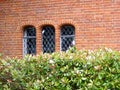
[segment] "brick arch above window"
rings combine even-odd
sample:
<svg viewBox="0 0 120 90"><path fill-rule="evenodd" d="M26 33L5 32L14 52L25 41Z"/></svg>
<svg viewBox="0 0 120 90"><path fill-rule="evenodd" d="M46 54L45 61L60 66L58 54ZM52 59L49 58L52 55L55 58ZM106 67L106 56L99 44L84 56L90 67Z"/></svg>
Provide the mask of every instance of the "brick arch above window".
<svg viewBox="0 0 120 90"><path fill-rule="evenodd" d="M62 27L65 26L72 26L76 31L76 24L68 22L69 23L61 23L61 25L59 25L59 26L60 31Z"/></svg>

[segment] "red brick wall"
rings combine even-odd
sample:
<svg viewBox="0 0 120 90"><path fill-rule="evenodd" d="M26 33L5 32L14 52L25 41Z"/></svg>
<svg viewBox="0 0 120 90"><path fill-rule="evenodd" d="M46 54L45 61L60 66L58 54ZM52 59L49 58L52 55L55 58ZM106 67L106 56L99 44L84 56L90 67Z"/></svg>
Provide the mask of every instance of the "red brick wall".
<svg viewBox="0 0 120 90"><path fill-rule="evenodd" d="M37 34L37 40L36 38L37 44L37 53L40 53L41 49L41 29L42 25L44 25L49 24L54 26L55 28L55 32L56 38L55 36L56 44L56 51L60 51L60 26L64 24L71 24L75 26L75 35L76 47L79 49L85 48L86 49L93 49L104 46L115 49L120 50L120 0L0 0L0 52L4 55L12 57L15 56L22 57L22 45L23 31L23 27L26 25L32 25L36 28Z"/></svg>

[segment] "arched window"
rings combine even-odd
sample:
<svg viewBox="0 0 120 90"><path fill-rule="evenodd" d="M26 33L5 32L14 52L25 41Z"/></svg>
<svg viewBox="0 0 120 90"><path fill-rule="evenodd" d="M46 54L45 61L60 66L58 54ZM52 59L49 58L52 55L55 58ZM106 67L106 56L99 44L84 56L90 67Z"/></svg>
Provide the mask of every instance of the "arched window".
<svg viewBox="0 0 120 90"><path fill-rule="evenodd" d="M42 29L42 47L43 53L51 53L55 51L55 28L54 27L50 25L45 25L47 26L43 26Z"/></svg>
<svg viewBox="0 0 120 90"><path fill-rule="evenodd" d="M75 27L71 25L64 25L62 27L61 25L61 30L60 43L61 41L60 45L61 43L60 47L61 51L65 51L69 49L69 47L73 47L71 46L75 45Z"/></svg>
<svg viewBox="0 0 120 90"><path fill-rule="evenodd" d="M23 55L30 54L34 55L35 53L36 55L36 32L35 27L31 26L26 26L24 29L23 43Z"/></svg>

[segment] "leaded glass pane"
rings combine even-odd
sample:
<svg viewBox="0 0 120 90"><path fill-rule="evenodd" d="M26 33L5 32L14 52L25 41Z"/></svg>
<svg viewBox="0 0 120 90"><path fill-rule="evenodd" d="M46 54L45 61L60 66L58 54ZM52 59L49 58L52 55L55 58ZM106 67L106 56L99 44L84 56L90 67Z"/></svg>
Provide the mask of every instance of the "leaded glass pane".
<svg viewBox="0 0 120 90"><path fill-rule="evenodd" d="M53 26L44 26L42 29L42 45L43 53L51 53L55 51L55 30Z"/></svg>
<svg viewBox="0 0 120 90"><path fill-rule="evenodd" d="M26 27L24 31L25 33L23 34L27 34L23 36L36 36L35 28L33 27Z"/></svg>
<svg viewBox="0 0 120 90"><path fill-rule="evenodd" d="M61 51L66 51L67 50L74 45L74 40L75 42L74 38L75 39L74 33L75 35L75 30L74 26L69 25L65 25L61 27Z"/></svg>
<svg viewBox="0 0 120 90"><path fill-rule="evenodd" d="M61 37L61 41L63 41L61 43L62 47L61 45L62 51L66 51L67 50L74 45L72 45L73 43L74 37Z"/></svg>
<svg viewBox="0 0 120 90"><path fill-rule="evenodd" d="M70 25L64 25L66 26L62 26L61 30L61 34L62 36L65 35L74 35L75 31L74 33L74 27Z"/></svg>
<svg viewBox="0 0 120 90"><path fill-rule="evenodd" d="M24 55L29 54L36 54L36 32L34 27L30 26L26 27L25 27L24 31L23 44L23 53Z"/></svg>
<svg viewBox="0 0 120 90"><path fill-rule="evenodd" d="M27 54L35 54L36 52L36 38L28 38L27 41Z"/></svg>

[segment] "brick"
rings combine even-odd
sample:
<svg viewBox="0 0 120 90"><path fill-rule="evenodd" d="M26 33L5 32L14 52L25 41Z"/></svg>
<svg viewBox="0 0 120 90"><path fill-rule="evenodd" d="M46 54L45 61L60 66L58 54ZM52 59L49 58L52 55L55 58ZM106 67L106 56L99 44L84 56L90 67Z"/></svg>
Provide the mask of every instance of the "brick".
<svg viewBox="0 0 120 90"><path fill-rule="evenodd" d="M41 38L41 29L43 25L50 25L54 26L55 30L55 49L56 51L60 51L60 27L65 24L70 24L74 26L75 28L75 37L76 45L77 49L94 49L105 46L108 47L118 50L120 50L120 0L60 0L9 0L0 0L0 53L1 53L5 56L13 57L17 56L18 57L22 57L23 43L22 38L23 40L23 27L27 25L31 25L35 27L37 32L36 39L37 53L38 55L41 51L42 53Z"/></svg>

